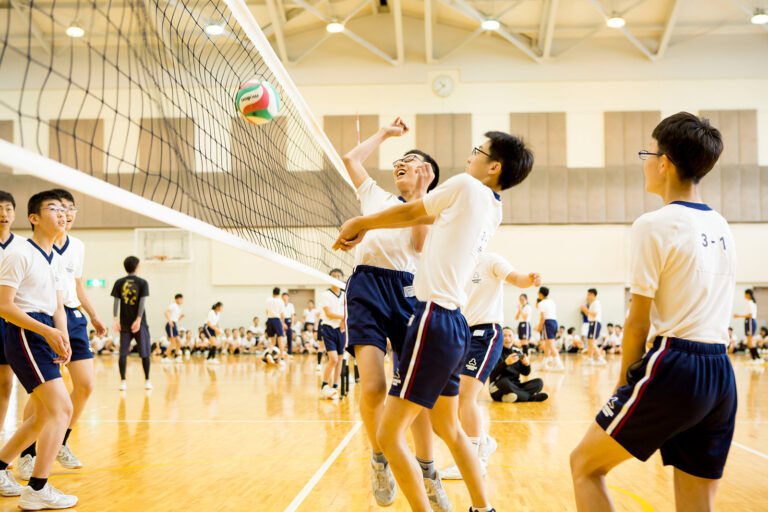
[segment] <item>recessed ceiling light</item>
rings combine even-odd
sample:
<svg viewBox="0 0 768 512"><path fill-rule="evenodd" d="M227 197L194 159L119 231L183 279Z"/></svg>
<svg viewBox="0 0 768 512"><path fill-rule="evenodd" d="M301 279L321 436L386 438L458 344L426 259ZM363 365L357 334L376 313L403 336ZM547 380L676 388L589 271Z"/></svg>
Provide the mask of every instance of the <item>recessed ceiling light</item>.
<svg viewBox="0 0 768 512"><path fill-rule="evenodd" d="M500 26L500 22L494 19L487 19L482 22L481 27L485 30L490 31L494 31L499 30Z"/></svg>
<svg viewBox="0 0 768 512"><path fill-rule="evenodd" d="M614 12L606 21L606 25L610 28L620 28L624 27L626 23L624 18Z"/></svg>
<svg viewBox="0 0 768 512"><path fill-rule="evenodd" d="M756 9L754 14L751 18L751 24L762 25L768 24L768 14L764 10L760 9Z"/></svg>
<svg viewBox="0 0 768 512"><path fill-rule="evenodd" d="M79 26L75 23L72 23L65 31L66 35L73 38L81 38L84 34L84 30Z"/></svg>
<svg viewBox="0 0 768 512"><path fill-rule="evenodd" d="M221 35L225 32L225 27L221 24L210 24L205 27L205 32L210 35L215 36Z"/></svg>
<svg viewBox="0 0 768 512"><path fill-rule="evenodd" d="M333 21L326 26L326 30L330 33L339 33L344 31L344 25L336 21Z"/></svg>

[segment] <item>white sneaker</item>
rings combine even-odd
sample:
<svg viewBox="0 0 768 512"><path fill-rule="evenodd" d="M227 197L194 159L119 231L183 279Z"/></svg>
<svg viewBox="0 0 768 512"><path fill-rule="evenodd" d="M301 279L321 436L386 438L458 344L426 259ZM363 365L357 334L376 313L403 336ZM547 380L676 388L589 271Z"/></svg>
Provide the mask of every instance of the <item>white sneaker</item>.
<svg viewBox="0 0 768 512"><path fill-rule="evenodd" d="M595 366L604 366L607 364L606 360L602 357L601 357L596 360L592 361Z"/></svg>
<svg viewBox="0 0 768 512"><path fill-rule="evenodd" d="M144 388L147 390L151 390L153 389L153 385L152 385L151 381L147 380L146 382L145 380L145 384Z"/></svg>
<svg viewBox="0 0 768 512"><path fill-rule="evenodd" d="M120 391L125 391L127 388L127 381L121 381L119 388Z"/></svg>
<svg viewBox="0 0 768 512"><path fill-rule="evenodd" d="M322 370L322 365L320 364L319 363L316 367L316 371L319 372L323 371Z"/></svg>
<svg viewBox="0 0 768 512"><path fill-rule="evenodd" d="M448 498L446 493L442 486L442 485L439 473L436 479L424 478L424 485L433 511L438 512L451 512L452 508L451 502Z"/></svg>
<svg viewBox="0 0 768 512"><path fill-rule="evenodd" d="M31 478L34 467L35 460L35 456L27 454L19 458L17 466L17 470L22 480L27 480L27 481Z"/></svg>
<svg viewBox="0 0 768 512"><path fill-rule="evenodd" d="M9 497L20 496L25 486L18 484L11 470L5 469L7 470L0 471L0 496Z"/></svg>
<svg viewBox="0 0 768 512"><path fill-rule="evenodd" d="M383 463L378 463L373 460L371 462L372 469L371 478L372 491L378 505L384 507L391 505L394 501L397 493L396 483L389 464Z"/></svg>
<svg viewBox="0 0 768 512"><path fill-rule="evenodd" d="M177 356L174 361L177 363L181 363L183 362L183 358L181 356Z"/></svg>
<svg viewBox="0 0 768 512"><path fill-rule="evenodd" d="M173 361L167 357L163 357L161 361L163 363L170 363Z"/></svg>
<svg viewBox="0 0 768 512"><path fill-rule="evenodd" d="M565 371L565 367L562 361L563 360L557 360L555 364L551 369L551 371L556 372L563 372Z"/></svg>
<svg viewBox="0 0 768 512"><path fill-rule="evenodd" d="M76 457L72 452L68 445L64 444L60 449L57 455L56 459L64 468L69 469L77 469L82 468L82 464Z"/></svg>
<svg viewBox="0 0 768 512"><path fill-rule="evenodd" d="M209 364L220 364L219 360L215 358L210 358L212 359L206 359L205 362Z"/></svg>
<svg viewBox="0 0 768 512"><path fill-rule="evenodd" d="M442 480L462 480L463 478L457 465L454 465L446 469L439 471L439 475Z"/></svg>
<svg viewBox="0 0 768 512"><path fill-rule="evenodd" d="M330 385L326 384L321 388L322 389L320 393L323 398L329 398L332 394L332 389Z"/></svg>
<svg viewBox="0 0 768 512"><path fill-rule="evenodd" d="M487 465L487 461L490 456L497 450L498 444L496 440L488 434L485 435L483 442L480 446L478 454L481 460Z"/></svg>
<svg viewBox="0 0 768 512"><path fill-rule="evenodd" d="M23 510L63 509L74 507L78 502L77 496L66 495L47 483L40 491L36 491L28 486L24 487L17 506Z"/></svg>
<svg viewBox="0 0 768 512"><path fill-rule="evenodd" d="M278 363L280 367L285 367L286 365L286 364L285 360L280 360L280 362Z"/></svg>

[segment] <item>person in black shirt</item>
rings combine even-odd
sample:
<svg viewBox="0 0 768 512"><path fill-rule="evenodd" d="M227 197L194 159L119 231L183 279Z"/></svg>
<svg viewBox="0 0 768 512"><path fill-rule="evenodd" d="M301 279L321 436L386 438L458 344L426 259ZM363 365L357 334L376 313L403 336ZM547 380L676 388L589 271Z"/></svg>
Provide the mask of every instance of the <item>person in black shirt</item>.
<svg viewBox="0 0 768 512"><path fill-rule="evenodd" d="M129 256L124 261L124 268L128 275L116 281L110 294L114 299L113 313L114 319L113 329L120 333L120 346L119 369L121 378L120 391L127 389L126 372L127 360L132 340L136 340L145 376L145 389L152 389L152 385L149 377L151 348L150 337L145 311L145 300L150 295L147 281L136 276L140 259L134 256Z"/></svg>
<svg viewBox="0 0 768 512"><path fill-rule="evenodd" d="M503 342L504 346L499 360L491 373L489 387L493 401L508 402L545 401L549 394L541 392L543 381L538 378L520 383L520 375L527 376L531 373L530 363L527 355L522 352L519 347L515 347L514 331L509 327L504 327L503 332L504 338Z"/></svg>

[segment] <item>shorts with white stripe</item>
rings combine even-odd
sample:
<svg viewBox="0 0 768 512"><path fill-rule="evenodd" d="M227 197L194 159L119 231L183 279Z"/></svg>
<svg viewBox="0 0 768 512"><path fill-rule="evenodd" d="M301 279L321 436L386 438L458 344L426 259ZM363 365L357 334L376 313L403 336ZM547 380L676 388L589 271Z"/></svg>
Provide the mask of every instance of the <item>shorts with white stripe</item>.
<svg viewBox="0 0 768 512"><path fill-rule="evenodd" d="M477 379L483 383L485 383L496 364L502 352L503 344L502 327L498 324L480 324L470 327L471 336L470 345L461 374L467 376Z"/></svg>
<svg viewBox="0 0 768 512"><path fill-rule="evenodd" d="M446 309L432 302L418 302L407 329L398 365L389 394L402 398L430 409L433 407L439 396L457 396L459 391L459 375L464 363L469 345L470 331L465 318L459 309L453 310Z"/></svg>
<svg viewBox="0 0 768 512"><path fill-rule="evenodd" d="M757 323L755 318L745 318L745 336L752 336L756 335L757 331Z"/></svg>
<svg viewBox="0 0 768 512"><path fill-rule="evenodd" d="M620 387L597 415L596 421L607 433L636 458L645 461L659 448L664 463L701 478L716 479L721 478L733 435L737 402L736 388L732 366L724 344L701 343L675 338L657 337L652 348L643 358L632 365L627 372L628 385Z"/></svg>
<svg viewBox="0 0 768 512"><path fill-rule="evenodd" d="M4 349L6 358L16 376L27 392L32 393L35 388L45 382L61 377L59 365L53 362L57 356L43 337L33 331L25 330L9 322L4 327ZM52 317L42 313L27 313L34 319L46 325L53 326Z"/></svg>

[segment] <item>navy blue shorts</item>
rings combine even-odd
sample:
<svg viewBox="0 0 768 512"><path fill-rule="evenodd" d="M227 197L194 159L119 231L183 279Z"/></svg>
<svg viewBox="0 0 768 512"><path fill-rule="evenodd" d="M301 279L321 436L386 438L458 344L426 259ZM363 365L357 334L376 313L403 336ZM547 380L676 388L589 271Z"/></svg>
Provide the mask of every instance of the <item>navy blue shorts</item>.
<svg viewBox="0 0 768 512"><path fill-rule="evenodd" d="M329 325L321 325L319 332L319 337L324 343L326 352L330 352L334 351L341 355L344 353L345 345L345 337L341 334L340 330Z"/></svg>
<svg viewBox="0 0 768 512"><path fill-rule="evenodd" d="M745 318L745 336L752 336L756 335L757 331L757 324L756 319L752 318Z"/></svg>
<svg viewBox="0 0 768 512"><path fill-rule="evenodd" d="M216 337L216 333L215 329L211 328L207 323L203 326L202 332L203 338L204 336L207 340L208 339Z"/></svg>
<svg viewBox="0 0 768 512"><path fill-rule="evenodd" d="M266 322L266 335L269 339L276 336L281 337L285 336L282 322L280 318L268 318Z"/></svg>
<svg viewBox="0 0 768 512"><path fill-rule="evenodd" d="M6 322L4 319L0 317L0 364L8 365L9 364L5 356L3 345L4 345L4 333Z"/></svg>
<svg viewBox="0 0 768 512"><path fill-rule="evenodd" d="M53 362L57 355L43 337L33 331L25 330L11 323L5 323L4 334L5 341L4 346L5 356L12 369L27 393L32 393L35 388L41 384L54 379L61 378L60 365ZM53 326L53 318L43 313L27 313L30 317L48 326Z"/></svg>
<svg viewBox="0 0 768 512"><path fill-rule="evenodd" d="M120 355L125 356L129 355L131 346L131 340L136 340L141 358L150 357L151 349L150 335L148 326L142 323L138 332L131 332L130 329L120 331Z"/></svg>
<svg viewBox="0 0 768 512"><path fill-rule="evenodd" d="M418 301L412 289L413 275L405 272L363 265L358 265L348 280L346 291L347 350L354 356L354 345L370 345L378 347L384 353L387 349L387 338L391 342L393 350L399 354L402 348L409 320Z"/></svg>
<svg viewBox="0 0 768 512"><path fill-rule="evenodd" d="M172 326L171 323L166 323L165 328L166 335L168 339L175 338L179 337L178 325L174 322Z"/></svg>
<svg viewBox="0 0 768 512"><path fill-rule="evenodd" d="M545 320L541 334L541 340L555 340L557 333L558 329L558 325L557 320L551 319Z"/></svg>
<svg viewBox="0 0 768 512"><path fill-rule="evenodd" d="M501 354L503 346L502 326L498 324L480 324L470 327L471 336L470 345L461 374L474 378L485 384L492 370L495 366Z"/></svg>
<svg viewBox="0 0 768 512"><path fill-rule="evenodd" d="M87 359L91 359L94 357L90 346L87 329L88 321L84 314L78 308L73 308L65 307L67 326L72 351L72 355L70 361L75 361Z"/></svg>
<svg viewBox="0 0 768 512"><path fill-rule="evenodd" d="M521 340L529 340L531 337L531 326L529 322L520 322L518 325L518 338Z"/></svg>
<svg viewBox="0 0 768 512"><path fill-rule="evenodd" d="M389 393L427 408L431 409L440 396L457 396L459 392L459 375L465 362L470 339L470 330L465 318L459 309L448 310L432 302L418 302L408 327L398 366Z"/></svg>
<svg viewBox="0 0 768 512"><path fill-rule="evenodd" d="M589 324L587 338L590 339L597 339L599 338L602 326L600 322L590 321Z"/></svg>
<svg viewBox="0 0 768 512"><path fill-rule="evenodd" d="M700 478L717 479L721 478L733 436L737 406L737 393L733 370L724 345L694 342L675 338L657 337L652 347L643 358L632 365L627 372L628 385L622 386L597 415L596 421L607 433L636 458L646 461L657 449L661 450L663 462Z"/></svg>

